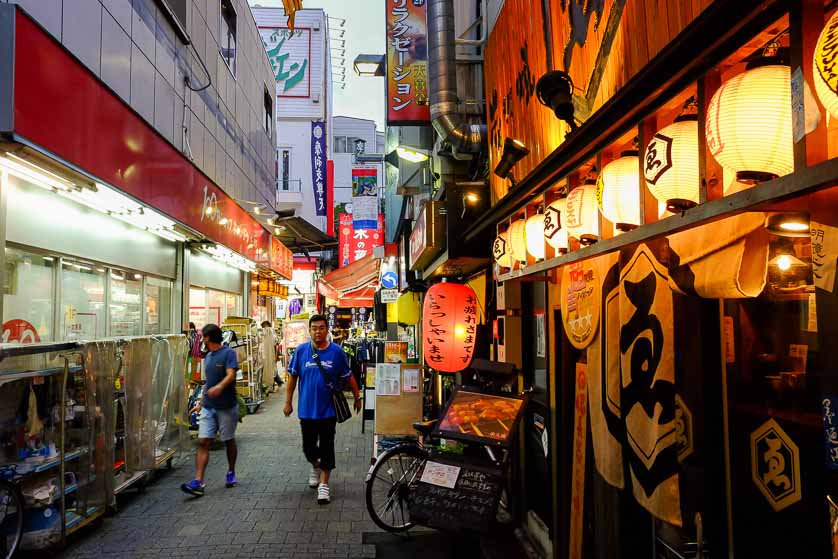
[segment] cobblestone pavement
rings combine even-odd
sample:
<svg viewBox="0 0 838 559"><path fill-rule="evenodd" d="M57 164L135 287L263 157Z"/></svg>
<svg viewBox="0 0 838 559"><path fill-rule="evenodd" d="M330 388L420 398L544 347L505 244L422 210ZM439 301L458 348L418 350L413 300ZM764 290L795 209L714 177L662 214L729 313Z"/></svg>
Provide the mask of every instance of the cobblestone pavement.
<svg viewBox="0 0 838 559"><path fill-rule="evenodd" d="M162 471L142 495L130 488L119 500L120 512L73 536L61 557L77 559L98 557L113 558L199 557L206 559L217 557L371 558L376 556L375 545L363 545L363 532L379 531L367 516L364 501L364 477L369 466L372 447L372 433L362 434L359 415L339 427L336 442L337 466L331 477L332 503L322 506L317 504L314 490L307 486L307 477L310 467L303 457L298 419L283 416L284 394L276 393L268 400L257 414L246 417L237 432L239 451L237 470L239 486L229 489L224 487L226 457L222 446L211 451L206 494L201 498L190 497L180 491L179 486L194 476L194 453L190 448L177 459L172 471Z"/></svg>

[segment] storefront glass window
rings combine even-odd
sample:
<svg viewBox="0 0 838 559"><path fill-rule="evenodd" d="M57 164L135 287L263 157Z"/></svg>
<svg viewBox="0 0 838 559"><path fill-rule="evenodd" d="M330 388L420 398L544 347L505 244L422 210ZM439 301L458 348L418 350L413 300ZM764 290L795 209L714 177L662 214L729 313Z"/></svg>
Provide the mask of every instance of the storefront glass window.
<svg viewBox="0 0 838 559"><path fill-rule="evenodd" d="M196 328L200 330L207 323L206 300L206 290L199 288L190 288L189 305L189 320L195 324Z"/></svg>
<svg viewBox="0 0 838 559"><path fill-rule="evenodd" d="M39 341L48 341L54 339L53 324L53 303L54 293L53 282L55 261L52 257L42 256L11 248L5 248L6 263L5 280L3 295L3 318L2 341L31 343Z"/></svg>
<svg viewBox="0 0 838 559"><path fill-rule="evenodd" d="M142 306L141 302L142 290L142 275L112 270L111 274L110 307L110 336L127 336L140 335L142 331Z"/></svg>
<svg viewBox="0 0 838 559"><path fill-rule="evenodd" d="M239 296L232 294L228 293L226 296L227 316L233 315L234 316L238 314L239 302Z"/></svg>
<svg viewBox="0 0 838 559"><path fill-rule="evenodd" d="M208 291L207 318L208 322L214 323L220 325L227 316L225 298L225 294L226 293L212 290Z"/></svg>
<svg viewBox="0 0 838 559"><path fill-rule="evenodd" d="M170 281L150 277L146 279L145 294L145 334L159 334L172 332L171 324L172 304L172 285Z"/></svg>
<svg viewBox="0 0 838 559"><path fill-rule="evenodd" d="M106 336L105 283L105 269L94 265L65 259L62 269L62 306L59 314L61 338L66 340L93 339Z"/></svg>

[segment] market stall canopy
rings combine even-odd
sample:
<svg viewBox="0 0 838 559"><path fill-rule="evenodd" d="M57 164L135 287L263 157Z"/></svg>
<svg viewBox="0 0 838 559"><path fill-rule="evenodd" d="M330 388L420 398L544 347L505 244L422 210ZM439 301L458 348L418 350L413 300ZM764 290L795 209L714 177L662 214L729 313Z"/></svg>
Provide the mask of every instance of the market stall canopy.
<svg viewBox="0 0 838 559"><path fill-rule="evenodd" d="M379 282L373 282L373 283L355 290L350 291L345 293L338 299L337 306L341 308L352 307L372 307L374 304L374 296Z"/></svg>
<svg viewBox="0 0 838 559"><path fill-rule="evenodd" d="M326 297L335 300L339 300L346 297L349 292L354 292L363 288L373 287L373 293L378 281L380 260L375 259L371 254L344 267L328 273L319 282L319 292ZM372 299L372 292L368 298Z"/></svg>
<svg viewBox="0 0 838 559"><path fill-rule="evenodd" d="M296 216L278 220L277 225L284 228L280 232L276 237L288 248L295 253L304 253L331 249L338 247L338 242L336 238L328 235L301 217Z"/></svg>

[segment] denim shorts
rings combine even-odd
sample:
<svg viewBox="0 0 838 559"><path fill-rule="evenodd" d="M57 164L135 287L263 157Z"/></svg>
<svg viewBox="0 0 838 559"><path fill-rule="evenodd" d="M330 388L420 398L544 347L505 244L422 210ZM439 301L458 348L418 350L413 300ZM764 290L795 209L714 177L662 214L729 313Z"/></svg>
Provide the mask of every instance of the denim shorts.
<svg viewBox="0 0 838 559"><path fill-rule="evenodd" d="M238 420L238 406L225 409L219 409L203 407L198 418L199 430L198 439L210 439L215 438L216 434L220 433L221 440L225 442L234 439Z"/></svg>

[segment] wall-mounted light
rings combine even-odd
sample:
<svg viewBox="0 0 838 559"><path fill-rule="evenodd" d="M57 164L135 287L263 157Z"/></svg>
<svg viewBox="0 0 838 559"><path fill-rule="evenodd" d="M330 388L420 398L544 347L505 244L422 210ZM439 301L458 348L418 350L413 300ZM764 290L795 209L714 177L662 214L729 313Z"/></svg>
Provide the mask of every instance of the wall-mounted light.
<svg viewBox="0 0 838 559"><path fill-rule="evenodd" d="M527 258L526 233L526 221L523 219L518 219L512 222L507 233L509 248L508 248L513 260L520 262L526 262Z"/></svg>
<svg viewBox="0 0 838 559"><path fill-rule="evenodd" d="M353 60L353 66L356 73L360 76L385 76L385 56L382 54L360 54Z"/></svg>
<svg viewBox="0 0 838 559"><path fill-rule="evenodd" d="M567 227L569 235L577 238L582 245L589 245L598 241L600 232L599 225L599 214L596 199L596 181L590 177L585 180L584 184L573 189L566 199L566 209L562 223Z"/></svg>
<svg viewBox="0 0 838 559"><path fill-rule="evenodd" d="M577 128L574 117L573 92L573 83L571 77L565 72L556 70L548 72L539 79L536 85L536 94L539 101L554 112L555 116L569 125L572 131Z"/></svg>
<svg viewBox="0 0 838 559"><path fill-rule="evenodd" d="M526 222L525 232L527 252L534 258L538 260L544 259L546 251L545 249L544 228L544 214L538 213L529 217Z"/></svg>
<svg viewBox="0 0 838 559"><path fill-rule="evenodd" d="M569 243L567 227L562 225L565 219L566 209L566 198L561 198L550 203L545 210L544 219L544 233L545 239L549 245L561 254L567 253Z"/></svg>
<svg viewBox="0 0 838 559"><path fill-rule="evenodd" d="M524 143L519 140L510 138L506 138L504 142L501 158L494 170L494 174L502 179L510 178L513 184L515 183L514 177L510 176L513 168L522 158L529 154L529 150Z"/></svg>
<svg viewBox="0 0 838 559"><path fill-rule="evenodd" d="M619 231L627 231L637 227L640 223L640 197L639 164L638 152L634 149L622 152L621 157L605 165L597 181L597 201L602 215L612 222Z"/></svg>
<svg viewBox="0 0 838 559"><path fill-rule="evenodd" d="M253 211L255 214L260 215L265 211L266 207L266 206L259 204L254 206Z"/></svg>
<svg viewBox="0 0 838 559"><path fill-rule="evenodd" d="M426 153L402 146L398 146L395 150L399 158L414 163L418 163L426 161L430 158Z"/></svg>
<svg viewBox="0 0 838 559"><path fill-rule="evenodd" d="M696 98L692 97L687 101L681 114L669 125L656 132L647 145L644 154L644 176L647 187L654 197L670 212L679 213L697 205L700 199L699 194L700 177L699 170L698 123Z"/></svg>

